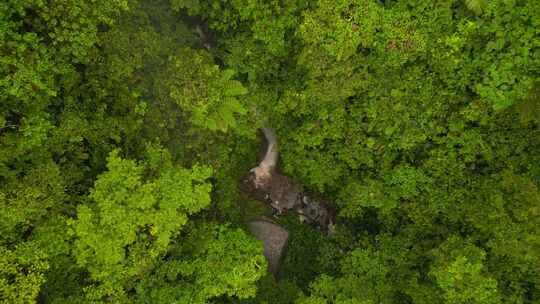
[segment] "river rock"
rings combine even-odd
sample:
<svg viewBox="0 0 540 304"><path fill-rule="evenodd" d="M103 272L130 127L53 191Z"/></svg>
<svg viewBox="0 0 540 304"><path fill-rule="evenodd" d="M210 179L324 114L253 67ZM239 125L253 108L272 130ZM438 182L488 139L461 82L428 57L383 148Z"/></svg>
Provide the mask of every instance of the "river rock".
<svg viewBox="0 0 540 304"><path fill-rule="evenodd" d="M287 243L289 234L287 230L270 220L262 218L264 219L260 219L254 220L248 223L248 227L252 234L258 239L263 242L264 250L264 255L267 259L269 272L275 275L278 273L281 258Z"/></svg>

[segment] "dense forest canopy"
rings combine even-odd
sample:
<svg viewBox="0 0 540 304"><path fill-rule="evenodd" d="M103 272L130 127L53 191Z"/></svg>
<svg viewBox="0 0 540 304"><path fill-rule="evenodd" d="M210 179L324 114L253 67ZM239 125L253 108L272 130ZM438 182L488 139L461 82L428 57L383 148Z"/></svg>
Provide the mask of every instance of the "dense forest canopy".
<svg viewBox="0 0 540 304"><path fill-rule="evenodd" d="M4 0L0 2L0 303L140 303L453 304L540 303L540 1L530 0L64 0ZM290 215L274 219L289 231L289 241L277 275L268 274L262 244L249 233L246 222L269 212L238 188L238 182L256 163L262 141L256 130L271 125L280 140L280 170L337 209L336 230L329 234Z"/></svg>

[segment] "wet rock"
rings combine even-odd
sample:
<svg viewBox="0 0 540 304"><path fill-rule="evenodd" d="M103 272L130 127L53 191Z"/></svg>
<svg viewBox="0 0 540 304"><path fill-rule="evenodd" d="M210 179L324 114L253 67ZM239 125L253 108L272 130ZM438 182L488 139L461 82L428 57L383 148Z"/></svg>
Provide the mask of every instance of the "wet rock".
<svg viewBox="0 0 540 304"><path fill-rule="evenodd" d="M266 150L263 158L257 167L252 168L247 177L242 180L241 189L250 194L257 199L270 205L274 210L276 215L281 215L290 211L298 213L301 221L318 226L322 231L328 231L329 227L334 225L335 212L333 208L328 204L309 198L304 191L302 186L295 182L290 178L277 170L278 152L278 148L277 137L273 130L264 127L262 130L267 142Z"/></svg>
<svg viewBox="0 0 540 304"><path fill-rule="evenodd" d="M331 234L334 228L335 211L330 205L310 198L304 190L302 186L277 170L278 153L277 138L273 130L264 127L263 132L267 143L263 158L257 167L252 168L248 174L240 183L241 190L249 194L258 200L267 203L275 212L275 217L290 212L297 213L300 221L317 227ZM264 254L268 262L269 271L275 275L279 271L280 260L288 239L288 233L284 228L268 219L262 218L248 223L248 227L252 234L264 243Z"/></svg>
<svg viewBox="0 0 540 304"><path fill-rule="evenodd" d="M248 223L248 227L252 234L258 239L263 242L264 250L264 255L267 259L269 272L275 275L278 273L281 258L288 240L288 231L283 228L279 225L267 219L261 218L262 219L255 220Z"/></svg>

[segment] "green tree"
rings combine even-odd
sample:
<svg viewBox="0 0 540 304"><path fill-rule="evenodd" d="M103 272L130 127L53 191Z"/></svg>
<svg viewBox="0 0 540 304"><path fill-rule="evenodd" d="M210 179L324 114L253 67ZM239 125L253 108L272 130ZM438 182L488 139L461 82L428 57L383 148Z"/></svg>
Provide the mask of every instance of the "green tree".
<svg viewBox="0 0 540 304"><path fill-rule="evenodd" d="M256 292L256 282L265 274L267 265L262 253L262 246L242 230L236 229L213 223L188 228L186 237L172 248L167 260L161 262L150 276L145 277L137 287L138 300L142 303L165 303L173 301L189 303L207 303L217 297L227 296L229 298L245 299L254 297Z"/></svg>
<svg viewBox="0 0 540 304"><path fill-rule="evenodd" d="M72 222L73 230L77 238L75 242L75 254L79 265L88 269L92 280L98 283L88 290L90 298L99 299L108 296L121 298L127 296L127 291L133 288L133 280L155 266L156 260L164 256L171 242L188 220L188 216L208 206L210 202L209 194L211 186L204 182L211 174L211 169L203 167L195 167L189 170L173 166L167 151L150 149L148 163L139 165L134 161L120 158L116 150L108 157L108 171L99 176L89 197L92 203L79 206L77 220ZM142 177L149 176L149 181Z"/></svg>
<svg viewBox="0 0 540 304"><path fill-rule="evenodd" d="M194 228L179 240L190 215L199 212L210 204L210 185L204 181L211 176L210 168L196 166L189 170L173 165L167 150L149 147L147 160L140 163L120 158L117 151L112 152L108 159L108 171L99 176L89 196L89 203L78 207L77 220L71 222L76 239L74 252L79 266L88 269L93 284L86 287L87 298L95 300L129 301L131 290L137 290L136 298L160 301L169 301L185 299L197 303L203 303L208 299L222 295L237 296L241 298L253 296L255 291L253 284L267 268L262 256L262 246L241 231L218 226L207 228ZM161 288L144 288L148 285L163 284ZM192 284L182 285L184 280L190 281L195 280Z"/></svg>
<svg viewBox="0 0 540 304"><path fill-rule="evenodd" d="M471 244L460 239L459 237L451 236L434 253L436 259L430 273L436 278L437 284L443 291L445 303L501 303L501 298L497 289L497 281L486 275L483 264L487 254L481 249Z"/></svg>
<svg viewBox="0 0 540 304"><path fill-rule="evenodd" d="M42 286L45 282L45 273L49 266L47 262L47 257L41 249L32 243L20 243L13 251L3 246L0 246L0 303L7 303L21 304L26 303L35 303Z"/></svg>

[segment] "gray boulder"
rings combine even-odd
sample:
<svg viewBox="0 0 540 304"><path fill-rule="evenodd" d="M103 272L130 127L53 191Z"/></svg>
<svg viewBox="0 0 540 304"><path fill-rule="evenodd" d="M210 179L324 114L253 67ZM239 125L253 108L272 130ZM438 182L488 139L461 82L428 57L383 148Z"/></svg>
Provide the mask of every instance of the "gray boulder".
<svg viewBox="0 0 540 304"><path fill-rule="evenodd" d="M258 239L263 242L264 250L264 255L267 259L269 272L275 275L278 273L281 258L287 243L289 234L284 228L268 219L261 218L248 223L248 227L252 234Z"/></svg>

